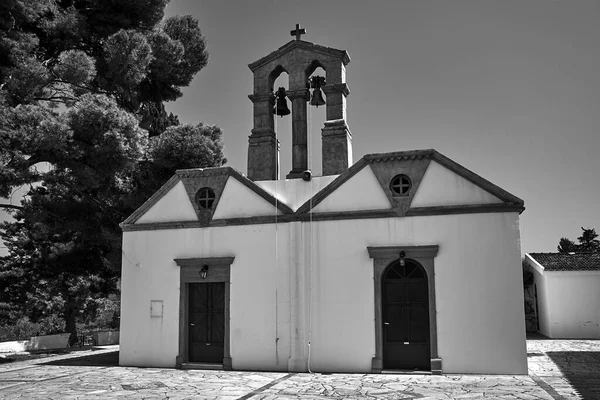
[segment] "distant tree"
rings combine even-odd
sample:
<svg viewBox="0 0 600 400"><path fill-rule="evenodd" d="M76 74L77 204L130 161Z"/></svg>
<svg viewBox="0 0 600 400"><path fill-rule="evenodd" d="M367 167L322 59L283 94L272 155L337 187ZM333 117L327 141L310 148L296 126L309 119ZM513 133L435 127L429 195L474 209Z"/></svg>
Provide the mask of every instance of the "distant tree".
<svg viewBox="0 0 600 400"><path fill-rule="evenodd" d="M557 248L559 252L564 252L568 253L569 252L573 252L577 251L577 246L574 242L569 239L565 237L564 237L560 239L559 244Z"/></svg>
<svg viewBox="0 0 600 400"><path fill-rule="evenodd" d="M30 188L21 205L0 204L13 212L14 222L0 224L0 235L10 252L0 260L0 323L12 323L27 315L33 322L52 314L63 316L67 330L75 338L76 322L92 300L116 292L121 262L121 233L118 224L137 208L179 168L219 166L225 162L221 129L210 124L180 125L177 116L167 113L164 103L182 97L182 90L207 63L206 44L196 20L190 16L163 17L167 0L2 0L0 4L0 197L7 197L17 187L26 186ZM37 168L43 162L49 168Z"/></svg>
<svg viewBox="0 0 600 400"><path fill-rule="evenodd" d="M578 237L578 245L569 239L564 237L560 239L559 244L557 248L559 252L600 252L600 240L597 239L598 235L595 230L595 228L590 228L586 229L581 227L582 231L582 235Z"/></svg>
<svg viewBox="0 0 600 400"><path fill-rule="evenodd" d="M582 227L583 233L578 239L579 243L579 251L584 252L600 252L600 240L597 239L598 235L594 228L586 229Z"/></svg>

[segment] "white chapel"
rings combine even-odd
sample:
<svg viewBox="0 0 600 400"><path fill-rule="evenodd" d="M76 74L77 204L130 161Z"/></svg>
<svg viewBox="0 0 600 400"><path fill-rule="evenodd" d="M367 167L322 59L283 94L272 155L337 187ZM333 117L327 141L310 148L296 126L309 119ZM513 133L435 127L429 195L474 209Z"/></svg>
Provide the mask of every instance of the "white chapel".
<svg viewBox="0 0 600 400"><path fill-rule="evenodd" d="M292 41L249 65L254 77L254 91L249 97L254 107L253 128L249 137L248 164L246 175L230 167L180 170L123 223L122 304L120 338L120 365L137 366L247 370L380 373L393 370L426 371L434 373L527 374L526 348L520 248L519 215L524 209L523 201L434 150L416 150L364 155L354 163L351 133L346 120L346 98L349 94L345 70L350 61L348 52L302 41L298 25ZM313 176L308 169L307 109L312 103L326 106L326 119L321 134L323 176ZM289 114L292 120L292 170L280 180L278 142L274 126L274 116ZM289 74L289 88L276 90L273 83L282 72ZM319 66L327 76L308 79Z"/></svg>

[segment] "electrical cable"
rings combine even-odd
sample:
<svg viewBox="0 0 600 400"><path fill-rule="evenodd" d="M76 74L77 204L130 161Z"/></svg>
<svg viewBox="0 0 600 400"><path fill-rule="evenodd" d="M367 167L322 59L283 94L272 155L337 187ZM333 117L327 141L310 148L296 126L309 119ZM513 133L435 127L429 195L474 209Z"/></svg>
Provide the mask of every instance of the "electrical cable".
<svg viewBox="0 0 600 400"><path fill-rule="evenodd" d="M312 201L314 193L313 186L313 180L311 177L310 184L309 211L309 226L310 232L309 239L310 237L309 246L310 267L309 282L309 296L308 300L309 306L309 320L308 343L308 357L307 362L308 372L312 374L310 366L311 358L312 325L312 290L313 268L313 235L312 212ZM310 105L309 103L307 115L308 116L307 137L307 150L309 154L308 160L308 169L312 172L313 163L312 162L312 144L310 132L311 130L311 116Z"/></svg>
<svg viewBox="0 0 600 400"><path fill-rule="evenodd" d="M278 344L279 340L278 321L278 194L279 196L278 189L279 168L278 157L278 146L277 123L277 119L274 115L274 130L276 142L275 143L275 150L276 154L275 161L276 165L275 188L275 255L275 359L275 363L278 367L279 363ZM276 96L276 103L277 101L277 94Z"/></svg>

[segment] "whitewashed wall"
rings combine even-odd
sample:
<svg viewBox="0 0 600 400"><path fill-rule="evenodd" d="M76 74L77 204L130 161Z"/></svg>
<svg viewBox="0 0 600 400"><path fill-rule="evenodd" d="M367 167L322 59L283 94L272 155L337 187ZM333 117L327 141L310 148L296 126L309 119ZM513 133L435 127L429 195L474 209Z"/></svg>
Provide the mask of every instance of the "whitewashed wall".
<svg viewBox="0 0 600 400"><path fill-rule="evenodd" d="M547 336L554 338L577 338L600 339L600 271L545 271L549 312L549 330Z"/></svg>
<svg viewBox="0 0 600 400"><path fill-rule="evenodd" d="M460 176L434 161L431 161L424 175L421 183L416 194L411 203L411 207L420 207L444 205L488 204L494 204L503 203L500 199L466 179Z"/></svg>
<svg viewBox="0 0 600 400"><path fill-rule="evenodd" d="M549 302L547 292L546 277L543 273L543 270L534 267L532 271L534 275L534 280L537 290L537 316L539 323L539 332L546 336L550 337L550 327Z"/></svg>
<svg viewBox="0 0 600 400"><path fill-rule="evenodd" d="M373 264L367 253L367 246L403 245L439 245L439 253L435 260L438 339L439 352L445 373L490 373L527 374L523 301L519 240L518 213L502 213L314 222L271 225L253 225L210 228L124 232L120 364L127 365L173 367L178 350L179 308L179 270L173 258L235 256L231 269L231 351L234 369L252 369L275 370L300 369L307 364L309 329L312 343L310 366L313 371L369 372L375 351L373 273ZM150 318L150 300L164 300L163 318ZM276 326L280 337L276 349ZM277 243L278 261L274 258Z"/></svg>

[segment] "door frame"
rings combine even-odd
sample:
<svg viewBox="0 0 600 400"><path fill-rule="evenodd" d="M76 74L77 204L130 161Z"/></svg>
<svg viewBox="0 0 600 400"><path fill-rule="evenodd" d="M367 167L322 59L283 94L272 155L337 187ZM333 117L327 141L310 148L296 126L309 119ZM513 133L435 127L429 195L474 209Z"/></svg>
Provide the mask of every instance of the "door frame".
<svg viewBox="0 0 600 400"><path fill-rule="evenodd" d="M438 357L437 334L437 318L435 298L435 284L434 259L437 255L439 249L439 245L425 245L423 246L371 246L367 247L369 257L373 259L373 265L375 328L375 357L372 358L372 373L381 373L383 366L383 344L382 277L385 270L390 264L398 259L401 251L405 251L405 257L413 260L419 263L425 270L427 276L428 288L430 343L431 370L432 374L442 374L442 360Z"/></svg>
<svg viewBox="0 0 600 400"><path fill-rule="evenodd" d="M189 351L188 347L189 329L188 315L189 303L189 284L194 283L225 283L225 289L224 320L225 325L224 330L224 347L223 370L232 370L232 361L230 349L230 289L231 265L236 257L205 257L195 258L173 259L180 268L180 291L179 314L179 353L176 358L176 367L181 368L183 363L189 362ZM206 278L202 279L200 273L204 265L208 266L208 272Z"/></svg>

